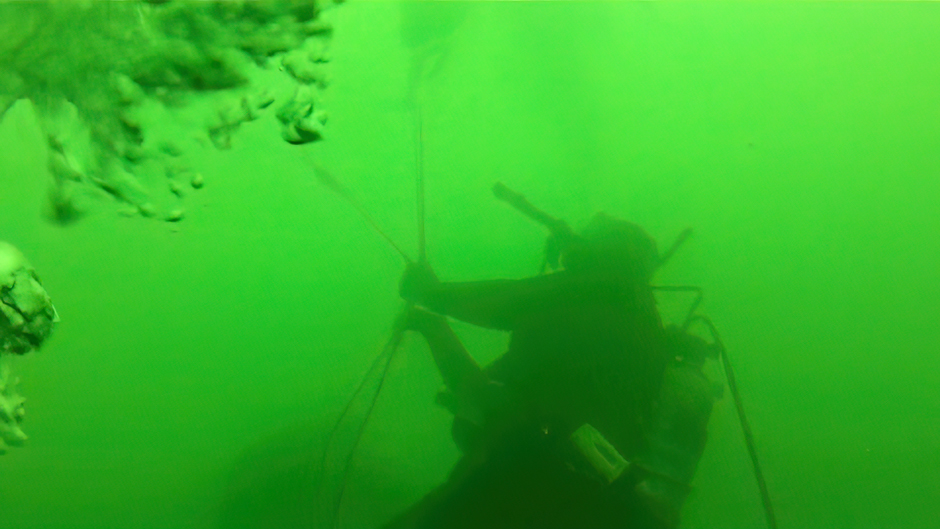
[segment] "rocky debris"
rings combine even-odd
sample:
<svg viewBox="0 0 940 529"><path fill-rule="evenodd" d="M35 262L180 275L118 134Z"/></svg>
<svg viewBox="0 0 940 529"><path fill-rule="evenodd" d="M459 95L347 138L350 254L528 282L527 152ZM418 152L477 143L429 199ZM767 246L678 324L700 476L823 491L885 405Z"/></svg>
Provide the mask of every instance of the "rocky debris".
<svg viewBox="0 0 940 529"><path fill-rule="evenodd" d="M54 326L58 321L58 315L47 293L41 284L35 271L19 250L7 243L0 241L0 355L7 354L21 355L38 348L52 332Z"/></svg>
<svg viewBox="0 0 940 529"><path fill-rule="evenodd" d="M187 166L187 151L203 144L229 150L241 126L265 117L268 108L279 108L275 116L282 125L282 138L294 145L321 140L326 116L315 93L328 85L329 42L333 31L321 14L331 3L324 0L297 0L194 2L184 0L138 1L121 2L66 2L0 3L0 29L5 38L0 44L0 117L17 99L31 99L49 143L52 184L47 217L59 224L74 223L109 199L136 215L179 222L186 197L180 175L189 175L191 189L200 190L203 180ZM168 122L176 119L185 132L167 140ZM203 130L193 130L194 114L202 112ZM158 185L161 171L168 181ZM275 72L275 78L261 70Z"/></svg>
<svg viewBox="0 0 940 529"><path fill-rule="evenodd" d="M200 173L194 173L190 181L190 184L192 188L197 190L200 189L204 186L204 176Z"/></svg>
<svg viewBox="0 0 940 529"><path fill-rule="evenodd" d="M28 438L21 428L21 423L25 415L25 398L17 393L16 388L20 379L12 377L6 360L0 356L0 455L5 454L11 446L15 447L22 446Z"/></svg>
<svg viewBox="0 0 940 529"><path fill-rule="evenodd" d="M290 144L303 144L321 140L323 135L323 128L327 120L327 114L322 109L318 110L320 105L317 95L316 89L307 85L301 85L296 90L293 97L280 108L277 113L277 119L282 123L282 138Z"/></svg>
<svg viewBox="0 0 940 529"><path fill-rule="evenodd" d="M11 355L22 355L39 348L51 333L54 326L60 319L47 293L41 284L35 271L20 251L8 243L0 241L0 455L4 454L10 446L20 446L28 439L20 426L25 414L25 399L16 391L19 380L11 375L9 361Z"/></svg>

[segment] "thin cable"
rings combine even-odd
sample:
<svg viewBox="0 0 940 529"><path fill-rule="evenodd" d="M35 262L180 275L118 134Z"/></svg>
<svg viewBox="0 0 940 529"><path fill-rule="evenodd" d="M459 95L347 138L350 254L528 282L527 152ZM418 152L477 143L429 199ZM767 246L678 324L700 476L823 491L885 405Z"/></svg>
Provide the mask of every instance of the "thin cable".
<svg viewBox="0 0 940 529"><path fill-rule="evenodd" d="M387 378L388 372L404 334L404 330L400 325L393 332L382 353L376 361L376 364L381 358L386 358L378 384L373 394L364 418L359 427L353 444L347 456L343 470L340 486L335 499L332 511L332 518L327 526L336 529L339 525L340 517L347 487L349 474L357 450L373 411L376 405L382 389ZM410 310L410 305L404 310Z"/></svg>
<svg viewBox="0 0 940 529"><path fill-rule="evenodd" d="M323 499L327 489L328 466L333 453L337 435L352 411L353 406L364 392L367 384L370 380L374 380L373 374L380 368L384 374L389 358L387 344L373 361L369 368L363 376L359 384L332 428L324 446L319 468L320 474L317 487L316 497ZM310 517L306 526L312 529L318 527L324 527L324 523L317 523L315 514L312 510L308 513ZM336 502L329 506L330 523L327 527L331 527L336 515L335 509ZM304 475L304 482L313 470L312 462L307 465ZM343 479L345 479L346 468L344 466ZM391 338L395 338L394 332ZM310 509L314 509L313 504Z"/></svg>
<svg viewBox="0 0 940 529"><path fill-rule="evenodd" d="M408 263L413 262L409 256L380 228L378 224L367 211L352 195L346 187L336 179L326 170L316 164L312 164L313 166L314 177L323 185L337 194L353 207L378 235L384 238L389 245Z"/></svg>
<svg viewBox="0 0 940 529"><path fill-rule="evenodd" d="M339 488L330 513L331 518L327 526L335 529L339 523L350 470L360 442L388 375L388 371L403 337L405 329L399 323L394 330L382 353L375 359L353 395L347 403L328 438L321 462L321 495L323 489L330 449L341 426L350 413L354 404L362 393L372 373L384 362L378 384L373 393L367 410L348 453L343 469ZM416 202L418 233L418 262L426 262L425 207L425 198L423 162L423 132L420 102L416 96L415 105L416 137ZM319 182L346 200L364 218L374 231L384 238L404 259L408 264L413 262L378 225L368 213L342 184L324 169L314 163L314 174ZM406 313L414 307L409 303L405 308Z"/></svg>
<svg viewBox="0 0 940 529"><path fill-rule="evenodd" d="M341 414L328 439L321 465L322 478L326 473L326 465L335 436L371 377L369 375L384 362L378 384L372 394L369 406L358 428L353 444L350 448L346 458L338 491L333 503L327 527L335 528L339 526L349 475L358 447L375 407L393 361L404 334L404 327L397 325L382 352L375 360ZM422 118L419 104L416 100L415 108L416 128L416 181L419 255L418 262L426 262L425 209L425 198L423 167L423 141ZM325 171L319 168L318 180L344 198L366 219L376 232L383 236L398 252L409 263L413 262L377 225L368 214L339 182ZM408 304L404 310L409 312L414 305Z"/></svg>
<svg viewBox="0 0 940 529"><path fill-rule="evenodd" d="M416 130L416 186L418 237L418 262L422 263L426 262L425 205L424 172L423 152L424 148L423 133L423 120L419 98L416 95L415 108Z"/></svg>
<svg viewBox="0 0 940 529"><path fill-rule="evenodd" d="M746 444L760 492L769 529L777 529L776 519L771 499L760 464L753 435L747 419L732 367L725 348L716 328L709 318L697 314L691 321L698 321L707 326L721 353L722 361L729 387L733 397Z"/></svg>

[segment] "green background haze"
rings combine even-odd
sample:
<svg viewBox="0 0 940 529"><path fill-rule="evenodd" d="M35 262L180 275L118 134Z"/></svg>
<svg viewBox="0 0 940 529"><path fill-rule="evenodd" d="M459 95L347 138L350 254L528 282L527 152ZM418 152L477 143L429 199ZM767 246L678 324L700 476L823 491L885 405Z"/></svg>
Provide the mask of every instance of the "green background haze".
<svg viewBox="0 0 940 529"><path fill-rule="evenodd" d="M243 126L229 151L196 154L207 187L189 198L189 215L178 225L98 213L67 229L49 225L40 215L48 184L43 139L26 104L13 108L0 127L0 238L19 246L35 264L63 319L47 348L13 363L27 400L28 445L0 458L0 528L205 528L270 517L310 499L313 478L290 469L316 461L329 428L389 333L399 307L396 284L404 264L348 206L311 178L314 159L346 184L406 252L416 253L414 92L422 99L429 258L444 280L521 277L537 272L544 232L490 196L490 185L501 180L546 210L580 226L597 210L639 222L665 247L686 226L696 232L656 281L701 285L707 293L703 308L723 332L750 417L781 528L929 528L940 519L940 161L940 4L910 2L495 2L408 5L351 1L336 10L327 140L306 148L286 145L268 120ZM424 343L411 338L403 345L354 463L342 519L343 527L375 526L433 488L456 460L447 413L432 402L440 381ZM710 441L684 513L684 527L763 527L762 511L732 404L726 396L712 417ZM501 353L506 337L457 324L470 351L485 362ZM685 300L662 299L664 316L674 319ZM427 75L416 77L414 65L432 64Z"/></svg>

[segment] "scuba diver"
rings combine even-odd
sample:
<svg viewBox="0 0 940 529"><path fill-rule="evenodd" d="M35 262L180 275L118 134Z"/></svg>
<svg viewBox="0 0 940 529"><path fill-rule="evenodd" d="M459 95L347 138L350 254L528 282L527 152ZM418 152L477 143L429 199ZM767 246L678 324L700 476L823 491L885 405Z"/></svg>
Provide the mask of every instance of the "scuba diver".
<svg viewBox="0 0 940 529"><path fill-rule="evenodd" d="M454 414L452 435L462 454L447 481L385 527L389 529L492 528L674 528L705 442L705 428L717 393L700 368L707 358L717 358L717 348L675 326L663 326L649 280L678 244L661 258L653 239L638 225L600 213L577 235L567 225L534 208L519 195L498 184L495 194L551 230L546 258L558 270L526 279L442 283L424 261L409 265L400 283L400 295L414 305L398 324L425 337L446 387L437 400ZM511 333L508 351L490 365L481 369L448 325L445 317Z"/></svg>

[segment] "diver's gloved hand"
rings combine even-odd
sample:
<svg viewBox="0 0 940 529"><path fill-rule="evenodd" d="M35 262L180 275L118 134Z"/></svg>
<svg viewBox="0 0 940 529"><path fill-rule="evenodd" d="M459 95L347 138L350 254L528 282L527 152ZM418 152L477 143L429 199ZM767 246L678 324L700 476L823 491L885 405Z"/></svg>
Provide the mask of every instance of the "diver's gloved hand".
<svg viewBox="0 0 940 529"><path fill-rule="evenodd" d="M439 280L427 262L408 263L400 282L399 289L400 296L406 300L418 304L424 304L433 290L439 284Z"/></svg>
<svg viewBox="0 0 940 529"><path fill-rule="evenodd" d="M39 347L50 334L55 323L60 319L47 293L40 283L37 274L20 251L10 244L0 241L0 353L24 354Z"/></svg>

